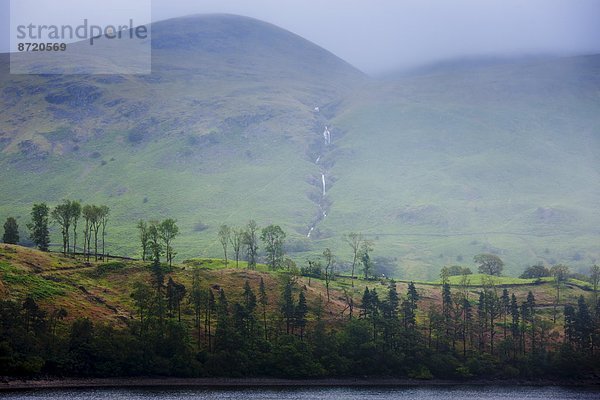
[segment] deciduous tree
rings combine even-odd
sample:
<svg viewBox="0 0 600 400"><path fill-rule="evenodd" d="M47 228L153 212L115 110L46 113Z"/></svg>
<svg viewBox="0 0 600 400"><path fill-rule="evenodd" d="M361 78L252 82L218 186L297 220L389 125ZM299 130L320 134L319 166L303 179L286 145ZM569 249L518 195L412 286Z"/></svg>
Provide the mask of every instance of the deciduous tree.
<svg viewBox="0 0 600 400"><path fill-rule="evenodd" d="M98 206L94 205L84 205L82 209L82 215L85 221L85 230L84 234L85 238L84 248L88 261L90 257L92 233L94 236L94 254L96 262L98 258L98 233L101 226L102 215L105 210ZM87 246L87 252L85 249Z"/></svg>
<svg viewBox="0 0 600 400"><path fill-rule="evenodd" d="M93 207L90 205L84 205L82 208L82 216L85 222L84 229L84 245L83 252L87 260L89 260L89 258L91 243L92 222L93 216Z"/></svg>
<svg viewBox="0 0 600 400"><path fill-rule="evenodd" d="M244 231L241 229L235 228L231 230L230 238L229 239L233 249L235 256L236 264L236 268L240 267L239 266L240 253L243 242L244 236Z"/></svg>
<svg viewBox="0 0 600 400"><path fill-rule="evenodd" d="M160 264L160 257L163 251L163 247L161 241L159 225L161 224L157 221L150 221L148 227L148 240L149 246L152 256L152 260L156 263Z"/></svg>
<svg viewBox="0 0 600 400"><path fill-rule="evenodd" d="M373 269L373 265L370 257L370 253L373 249L371 242L367 241L363 241L360 252L361 256L361 262L363 267L363 271L365 280L368 280L372 273Z"/></svg>
<svg viewBox="0 0 600 400"><path fill-rule="evenodd" d="M539 278L551 276L549 269L544 266L540 264L538 264L529 267L525 269L523 273L520 276L520 278L527 279L535 278Z"/></svg>
<svg viewBox="0 0 600 400"><path fill-rule="evenodd" d="M271 270L276 270L282 267L284 251L283 250L283 246L286 235L279 225L270 225L262 229L261 235L261 239L265 244L265 252L267 253L268 265Z"/></svg>
<svg viewBox="0 0 600 400"><path fill-rule="evenodd" d="M99 207L98 213L99 225L101 225L102 231L101 235L102 239L102 256L103 260L106 260L105 242L106 232L106 227L108 222L110 211L109 206L103 205Z"/></svg>
<svg viewBox="0 0 600 400"><path fill-rule="evenodd" d="M138 232L138 236L142 250L142 261L146 261L148 253L148 249L150 244L148 226L146 222L142 220L139 220L137 226Z"/></svg>
<svg viewBox="0 0 600 400"><path fill-rule="evenodd" d="M72 252L76 254L77 236L77 229L79 218L81 217L82 209L81 203L78 201L71 201L70 208L73 230L73 243Z"/></svg>
<svg viewBox="0 0 600 400"><path fill-rule="evenodd" d="M48 251L50 243L48 225L48 217L49 211L48 207L45 203L33 204L31 215L32 222L27 225L30 232L30 238L37 246L42 251Z"/></svg>
<svg viewBox="0 0 600 400"><path fill-rule="evenodd" d="M66 255L70 248L69 240L70 236L70 228L72 221L72 209L70 200L66 200L61 204L57 205L52 211L50 215L53 221L57 223L60 226L61 230L63 245L63 254Z"/></svg>
<svg viewBox="0 0 600 400"><path fill-rule="evenodd" d="M344 236L344 241L352 248L352 253L351 278L352 287L354 287L354 281L355 269L358 258L364 239L361 233L352 232Z"/></svg>
<svg viewBox="0 0 600 400"><path fill-rule="evenodd" d="M243 244L245 245L249 269L256 269L257 258L258 248L257 236L258 226L254 220L250 220L246 227L244 234Z"/></svg>
<svg viewBox="0 0 600 400"><path fill-rule="evenodd" d="M332 252L329 248L326 248L323 253L324 265L324 269L323 267L326 288L327 300L329 303L330 299L330 291L329 289L331 280L334 278L335 273L334 268L335 270L335 258Z"/></svg>
<svg viewBox="0 0 600 400"><path fill-rule="evenodd" d="M483 274L494 275L499 276L503 270L504 264L502 260L498 256L491 254L479 254L474 257L474 261L478 266L478 271Z"/></svg>
<svg viewBox="0 0 600 400"><path fill-rule="evenodd" d="M165 255L168 263L171 268L172 262L175 255L176 254L172 246L172 242L179 233L179 229L174 219L168 218L160 223L158 227L159 234L160 238L164 244Z"/></svg>
<svg viewBox="0 0 600 400"><path fill-rule="evenodd" d="M228 225L222 224L224 225L221 225L218 232L218 236L219 242L220 242L224 252L224 256L225 264L226 268L228 266L228 262L227 251L229 243L231 239L231 230Z"/></svg>
<svg viewBox="0 0 600 400"><path fill-rule="evenodd" d="M560 290L566 281L568 277L569 272L569 268L565 265L559 264L551 267L550 272L553 277L556 290L556 296L553 308L553 322L556 322L557 309L557 305L560 301Z"/></svg>

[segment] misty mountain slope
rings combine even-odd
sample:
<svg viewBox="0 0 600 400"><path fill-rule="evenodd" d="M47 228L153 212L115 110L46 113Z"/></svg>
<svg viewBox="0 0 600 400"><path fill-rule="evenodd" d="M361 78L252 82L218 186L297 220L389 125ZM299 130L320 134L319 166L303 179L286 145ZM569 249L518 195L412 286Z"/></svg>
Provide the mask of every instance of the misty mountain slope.
<svg viewBox="0 0 600 400"><path fill-rule="evenodd" d="M599 258L600 148L600 56L476 66L464 69L440 67L411 76L371 80L329 52L285 30L252 19L222 14L181 18L155 23L152 28L152 75L9 75L7 54L1 58L4 72L0 74L0 217L16 216L23 231L33 202L45 201L52 205L67 197L112 208L107 238L109 253L130 255L138 253L135 225L138 219L177 218L181 233L175 244L179 259L195 256L218 256L222 253L215 234L222 223L239 226L253 218L261 225L279 223L288 234L288 250L299 263L330 246L341 263L351 258L341 235L360 230L374 240L376 262L385 272L415 279L436 277L441 266L451 264L472 265L473 254L495 252L507 262L507 272L516 273L535 262L564 263L583 269ZM51 237L58 243L60 234L55 227Z"/></svg>
<svg viewBox="0 0 600 400"><path fill-rule="evenodd" d="M366 79L364 75L327 51L287 31L253 19L226 15L212 15L174 19L153 24L153 73L149 75L42 75L8 75L7 54L3 57L4 73L0 76L2 107L0 111L0 160L3 189L0 195L1 215L20 215L23 229L33 201L57 202L66 197L107 204L112 210L109 244L113 253L133 253L138 250L134 238L136 219L176 217L182 230L178 250L181 257L219 252L215 233L221 223L242 224L254 217L260 224L279 223L294 237L303 238L319 207L309 196L315 189L311 178L319 172L307 156L317 147L325 117L313 111L345 95L351 86Z"/></svg>
<svg viewBox="0 0 600 400"><path fill-rule="evenodd" d="M425 265L471 264L473 255L482 252L496 252L508 262L507 270L515 272L536 261L567 263L575 267L589 266L600 257L598 246L600 215L600 56L593 56L493 66L458 71L454 69L418 76L392 79L367 87L364 95L347 101L343 112L332 122L347 132L336 144L342 149L331 172L337 179L329 194L332 205L330 214L321 228L333 232L359 228L376 240L376 247L389 256L398 258L398 263L408 276L432 276Z"/></svg>

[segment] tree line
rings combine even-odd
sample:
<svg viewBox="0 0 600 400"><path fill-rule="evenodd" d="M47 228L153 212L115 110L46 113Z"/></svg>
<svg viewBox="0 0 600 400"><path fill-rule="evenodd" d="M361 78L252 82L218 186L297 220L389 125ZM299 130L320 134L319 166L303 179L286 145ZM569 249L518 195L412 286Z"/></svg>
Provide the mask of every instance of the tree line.
<svg viewBox="0 0 600 400"><path fill-rule="evenodd" d="M62 240L62 251L64 255L70 255L78 254L77 242L78 236L77 230L79 221L83 219L83 249L81 253L89 261L92 255L95 261L106 258L106 228L109 220L110 210L108 206L104 205L82 204L78 201L66 200L51 209L46 203L37 203L33 205L30 215L32 221L26 225L29 232L29 238L40 251L49 251L50 241L49 225L54 222L60 229ZM8 217L4 225L3 243L18 244L20 240L18 223L14 217Z"/></svg>
<svg viewBox="0 0 600 400"><path fill-rule="evenodd" d="M136 314L124 330L82 318L65 324L66 312L61 309L44 311L29 297L20 302L0 301L0 351L6 362L0 363L6 375L54 373L78 376L146 375L189 376L271 376L294 377L333 376L389 376L423 378L454 378L574 377L599 371L597 355L600 342L600 305L597 293L600 280L600 267L592 267L589 279L592 285L590 298L579 297L577 304L560 307L560 295L570 274L568 268L560 265L548 269L529 267L524 273L547 273L554 278L555 298L551 315L539 306L533 292L522 298L495 283L494 276L501 275L504 263L495 255L481 254L474 257L479 272L489 275L473 297L469 268L454 266L441 269L440 303L424 307L422 296L412 282L404 294L399 294L395 281L376 279L371 258L373 245L360 234L349 234L344 238L354 253L350 270L352 287L359 267L368 284L358 302L351 290L331 291L329 286L336 277L336 258L329 248L300 267L285 257L285 232L274 224L261 229L252 221L242 228L220 227L218 235L228 265L228 249L232 250L237 267L242 256L246 258L249 269L256 269L260 239L270 271L281 270L280 293L269 290L262 277L259 282L246 281L240 293L226 293L223 287L202 282L200 270L193 271L191 286L178 280L172 263L175 253L173 243L179 232L175 219L139 221L137 226L144 261L149 261L150 280L133 282L131 294ZM102 206L83 206L78 214L76 202L65 201L50 211L46 204L34 204L29 230L36 244L43 249L50 219L61 227L64 254L76 252L78 218L84 219L84 253L89 258L93 242L96 259L100 237L103 258L105 229L108 213L102 218ZM323 281L325 296L309 302L307 296L312 277ZM340 315L331 315L332 302L345 304ZM450 276L461 276L458 284L450 285Z"/></svg>
<svg viewBox="0 0 600 400"><path fill-rule="evenodd" d="M169 218L162 221L152 220L148 222L141 220L138 222L137 226L142 252L142 262L151 259L159 262L161 255L165 255L169 266L172 266L172 262L176 254L173 247L173 242L179 233L179 229L176 220Z"/></svg>
<svg viewBox="0 0 600 400"><path fill-rule="evenodd" d="M123 329L82 318L66 322L68 316L63 309L43 311L31 297L22 302L0 301L0 347L2 358L0 373L7 375L57 374L71 376L131 376L152 375L188 377L215 376L331 377L380 376L426 379L508 378L547 379L592 377L599 372L598 349L600 342L600 307L596 288L588 299L580 296L577 305L565 305L562 321L556 323L540 308L532 291L522 298L489 280L472 297L467 276L459 285L450 285L446 271L442 270L440 290L441 305L424 306L424 299L414 283L408 283L405 293L399 293L397 284L391 280L384 282L373 281L365 288L358 304L339 315L332 315L322 295L309 300L307 283L293 273L263 274L245 280L242 288L227 293L224 288L203 280L200 269L192 271L191 283L188 288L168 264L151 261L149 279L133 282L131 294L136 316ZM280 276L279 290L265 280Z"/></svg>

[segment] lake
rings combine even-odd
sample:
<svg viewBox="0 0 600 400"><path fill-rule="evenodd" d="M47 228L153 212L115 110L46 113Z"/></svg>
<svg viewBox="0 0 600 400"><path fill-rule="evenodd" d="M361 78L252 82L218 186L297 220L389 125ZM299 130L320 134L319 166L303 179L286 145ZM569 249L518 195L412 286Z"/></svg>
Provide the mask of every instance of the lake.
<svg viewBox="0 0 600 400"><path fill-rule="evenodd" d="M137 400L157 399L166 400L209 399L242 400L303 400L307 399L332 400L367 400L371 399L394 400L410 399L425 400L456 400L463 399L514 400L525 399L529 400L570 399L600 399L600 390L585 388L516 386L436 386L416 387L311 387L307 388L297 387L208 388L204 387L120 388L78 389L41 389L0 393L0 398L19 400L35 399L102 400L108 399Z"/></svg>

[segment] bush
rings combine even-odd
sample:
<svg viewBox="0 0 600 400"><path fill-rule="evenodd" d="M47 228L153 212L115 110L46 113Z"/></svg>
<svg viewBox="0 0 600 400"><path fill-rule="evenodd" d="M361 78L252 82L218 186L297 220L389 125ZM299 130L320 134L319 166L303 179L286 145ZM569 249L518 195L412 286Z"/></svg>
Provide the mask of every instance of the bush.
<svg viewBox="0 0 600 400"><path fill-rule="evenodd" d="M526 268L524 271L520 276L520 278L527 279L539 278L546 277L550 276L551 274L548 268L547 268L542 265L536 265Z"/></svg>
<svg viewBox="0 0 600 400"><path fill-rule="evenodd" d="M457 265L453 265L455 266L451 266L448 268L448 272L449 276L453 276L470 275L472 274L472 270L468 267L464 267Z"/></svg>

